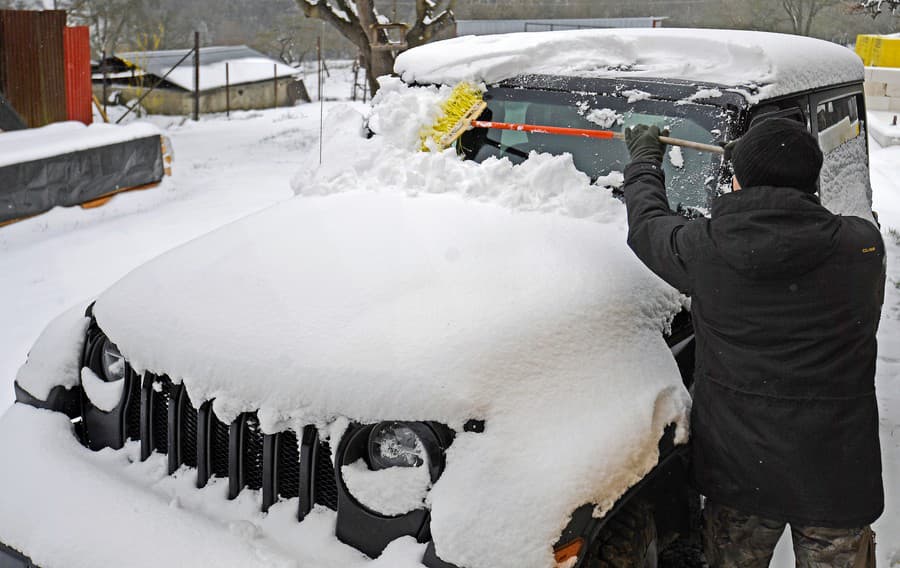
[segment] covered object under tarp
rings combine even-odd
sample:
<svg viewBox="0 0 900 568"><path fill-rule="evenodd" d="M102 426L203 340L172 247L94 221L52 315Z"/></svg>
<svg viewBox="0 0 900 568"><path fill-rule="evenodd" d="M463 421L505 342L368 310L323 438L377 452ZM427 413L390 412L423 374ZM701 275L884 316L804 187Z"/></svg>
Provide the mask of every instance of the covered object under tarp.
<svg viewBox="0 0 900 568"><path fill-rule="evenodd" d="M126 190L158 183L166 173L164 139L157 128L151 124L136 123L125 126L97 124L89 127L77 122L64 122L40 128L0 133L0 225L42 213L56 206L84 205Z"/></svg>

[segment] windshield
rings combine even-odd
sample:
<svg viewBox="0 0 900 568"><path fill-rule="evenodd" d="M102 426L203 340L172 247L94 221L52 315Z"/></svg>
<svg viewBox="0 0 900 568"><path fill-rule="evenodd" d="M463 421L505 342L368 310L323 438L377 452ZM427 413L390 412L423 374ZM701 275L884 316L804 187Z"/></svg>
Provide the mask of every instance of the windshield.
<svg viewBox="0 0 900 568"><path fill-rule="evenodd" d="M703 143L714 143L722 139L727 121L727 113L719 107L689 103L653 100L640 91L626 91L623 96L607 96L590 93L569 93L507 88L490 89L484 97L489 106L480 119L504 122L621 131L626 127L640 123L653 124L669 128L670 136ZM468 132L461 141L462 151L470 158L480 162L491 157L506 157L515 163L524 161L531 150L559 155L565 153L571 154L577 168L599 184L610 185L616 176L607 177L613 172L622 172L629 161L629 154L623 141L479 128ZM704 209L715 194L719 181L722 157L693 150L669 147L663 166L666 174L669 200L672 210L682 206Z"/></svg>

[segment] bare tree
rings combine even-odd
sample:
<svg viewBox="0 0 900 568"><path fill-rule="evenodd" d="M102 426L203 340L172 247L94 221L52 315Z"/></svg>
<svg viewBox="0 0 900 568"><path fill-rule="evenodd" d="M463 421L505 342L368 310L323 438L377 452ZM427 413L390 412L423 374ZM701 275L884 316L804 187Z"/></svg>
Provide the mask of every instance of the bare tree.
<svg viewBox="0 0 900 568"><path fill-rule="evenodd" d="M722 0L714 10L723 27L761 31L778 31L784 29L786 24L786 17L778 5L781 0Z"/></svg>
<svg viewBox="0 0 900 568"><path fill-rule="evenodd" d="M793 33L803 35L809 36L811 31L812 24L814 20L820 13L824 9L840 4L842 0L781 0L781 4L784 10L788 15Z"/></svg>
<svg viewBox="0 0 900 568"><path fill-rule="evenodd" d="M377 77L392 73L396 50L380 48L389 42L388 30L378 26L385 22L386 18L376 10L375 0L296 0L307 17L320 19L332 26L359 49L367 74L370 89L373 94L379 89ZM454 23L453 8L456 0L415 0L415 23L404 33L404 40L409 48L424 44L432 40L443 30Z"/></svg>
<svg viewBox="0 0 900 568"><path fill-rule="evenodd" d="M68 11L70 20L82 25L90 26L92 49L97 56L103 53L113 53L118 45L129 34L130 29L137 20L139 0L55 0L60 7Z"/></svg>
<svg viewBox="0 0 900 568"><path fill-rule="evenodd" d="M892 15L900 15L900 0L859 0L859 6L874 17L876 17L884 11L888 12Z"/></svg>

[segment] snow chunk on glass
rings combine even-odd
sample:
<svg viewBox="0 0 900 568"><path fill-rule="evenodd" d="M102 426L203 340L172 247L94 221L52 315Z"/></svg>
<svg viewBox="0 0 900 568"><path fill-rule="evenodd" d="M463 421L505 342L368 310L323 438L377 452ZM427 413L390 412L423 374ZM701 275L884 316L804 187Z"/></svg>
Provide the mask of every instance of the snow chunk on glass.
<svg viewBox="0 0 900 568"><path fill-rule="evenodd" d="M622 115L611 109L605 108L603 109L593 109L589 111L584 115L587 120L599 126L604 129L608 129L622 122Z"/></svg>

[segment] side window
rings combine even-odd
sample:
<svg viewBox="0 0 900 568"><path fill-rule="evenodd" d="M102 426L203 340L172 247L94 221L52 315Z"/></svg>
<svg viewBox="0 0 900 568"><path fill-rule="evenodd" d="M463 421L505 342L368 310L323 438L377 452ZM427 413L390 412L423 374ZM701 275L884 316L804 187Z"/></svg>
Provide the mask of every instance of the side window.
<svg viewBox="0 0 900 568"><path fill-rule="evenodd" d="M815 107L816 133L824 158L819 184L819 194L822 204L834 213L860 217L875 223L871 213L872 195L869 178L867 144L865 134L865 119L859 115L861 93L857 92L826 101L818 102Z"/></svg>
<svg viewBox="0 0 900 568"><path fill-rule="evenodd" d="M829 153L841 145L861 135L861 130L858 111L857 99L855 95L817 104L816 112L819 143L823 153Z"/></svg>
<svg viewBox="0 0 900 568"><path fill-rule="evenodd" d="M763 108L763 112L756 114L749 125L752 126L761 121L772 118L784 118L807 124L806 119L802 111L798 108L792 108L794 109L780 110L768 112Z"/></svg>

